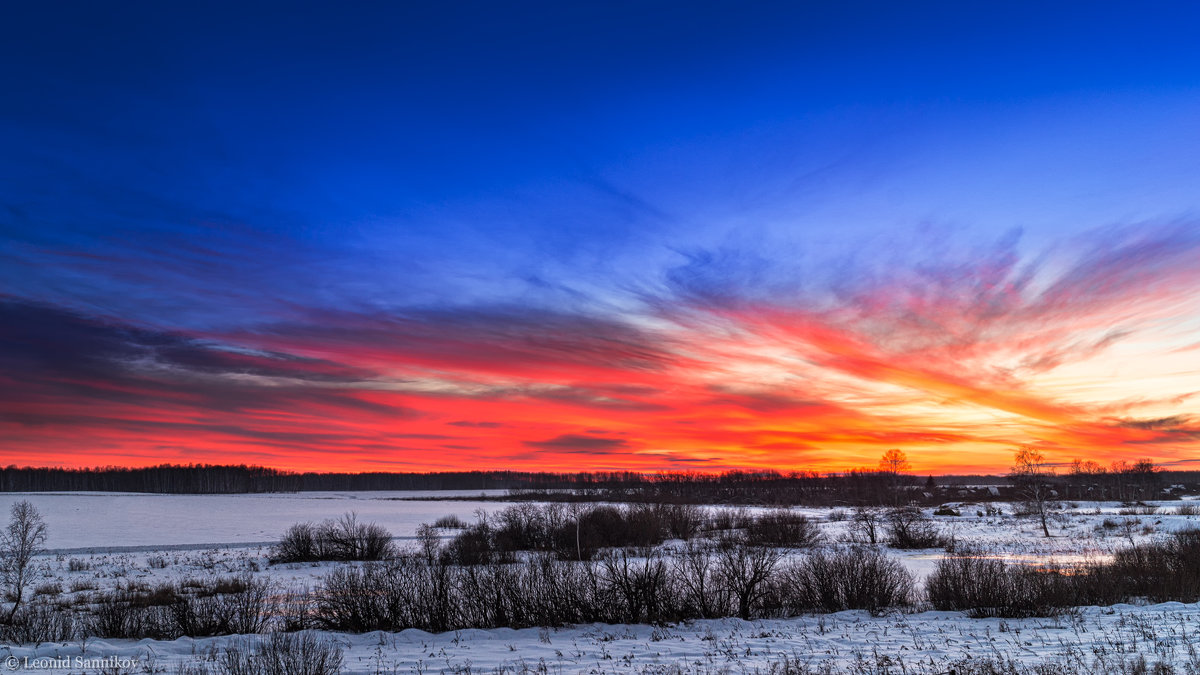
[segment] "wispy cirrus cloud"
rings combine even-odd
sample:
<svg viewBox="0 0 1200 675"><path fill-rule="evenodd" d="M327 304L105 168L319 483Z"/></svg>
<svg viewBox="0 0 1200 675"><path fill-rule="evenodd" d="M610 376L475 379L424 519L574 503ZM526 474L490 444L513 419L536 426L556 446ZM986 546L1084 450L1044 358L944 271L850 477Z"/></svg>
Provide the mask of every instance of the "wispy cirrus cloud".
<svg viewBox="0 0 1200 675"><path fill-rule="evenodd" d="M908 250L865 251L805 267L758 250L697 252L633 294L622 311L514 304L421 308L295 306L222 330L166 330L13 297L0 304L0 364L4 365L3 429L17 461L82 464L170 459L228 461L247 456L286 466L353 468L472 465L570 469L584 453L595 466L636 469L753 466L835 469L871 463L888 447L904 447L921 470L996 470L1017 444L1036 444L1055 457L1122 458L1137 454L1172 463L1195 455L1200 440L1191 421L1200 368L1179 351L1196 341L1199 237L1187 222L1103 231L1030 258L1015 236L982 247L913 241ZM1123 380L1122 368L1152 374L1150 379Z"/></svg>

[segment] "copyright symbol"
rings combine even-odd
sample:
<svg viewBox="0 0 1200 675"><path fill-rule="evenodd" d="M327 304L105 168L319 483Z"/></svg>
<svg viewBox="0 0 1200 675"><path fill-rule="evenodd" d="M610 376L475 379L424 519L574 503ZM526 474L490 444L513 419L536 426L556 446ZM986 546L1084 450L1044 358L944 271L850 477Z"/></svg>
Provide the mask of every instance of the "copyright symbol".
<svg viewBox="0 0 1200 675"><path fill-rule="evenodd" d="M10 655L5 659L4 663L6 668L14 671L18 669L20 665L20 661L17 656Z"/></svg>

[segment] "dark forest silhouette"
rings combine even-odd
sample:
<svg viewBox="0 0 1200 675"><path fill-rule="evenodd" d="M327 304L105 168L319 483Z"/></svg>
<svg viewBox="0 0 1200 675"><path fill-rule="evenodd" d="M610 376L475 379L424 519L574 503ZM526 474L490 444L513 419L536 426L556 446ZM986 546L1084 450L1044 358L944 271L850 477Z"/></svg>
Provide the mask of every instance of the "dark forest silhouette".
<svg viewBox="0 0 1200 675"><path fill-rule="evenodd" d="M850 505L903 501L931 503L947 499L968 500L1011 499L1014 495L1008 476L952 476L928 477L861 469L837 473L757 471L730 471L722 473L684 473L588 472L572 473L489 471L418 473L301 473L246 465L164 465L140 468L104 467L89 468L15 467L0 468L0 492L103 491L190 494L221 494L316 491L427 490L507 490L505 498L573 501L603 499L676 503L734 503ZM1070 470L1045 478L1057 498L1071 500L1133 500L1166 498L1195 490L1200 483L1200 472L1163 472L1147 462L1117 463L1105 471Z"/></svg>

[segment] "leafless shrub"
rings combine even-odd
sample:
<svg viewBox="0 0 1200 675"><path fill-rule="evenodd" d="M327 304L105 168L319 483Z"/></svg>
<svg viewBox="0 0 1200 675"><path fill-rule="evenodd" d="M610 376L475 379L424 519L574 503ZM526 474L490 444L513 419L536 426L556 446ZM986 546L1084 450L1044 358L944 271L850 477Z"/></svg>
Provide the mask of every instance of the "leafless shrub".
<svg viewBox="0 0 1200 675"><path fill-rule="evenodd" d="M700 618L716 618L726 616L729 612L731 600L728 588L722 584L718 574L716 559L717 546L710 542L701 542L689 541L673 560L674 575L685 615Z"/></svg>
<svg viewBox="0 0 1200 675"><path fill-rule="evenodd" d="M90 635L111 638L136 638L149 637L159 639L173 639L173 621L168 611L158 605L152 608L138 605L134 593L126 589L119 589L112 592L97 595L94 599L96 604L88 618L86 632Z"/></svg>
<svg viewBox="0 0 1200 675"><path fill-rule="evenodd" d="M523 566L516 564L500 564L490 563L462 567L457 575L460 607L459 614L463 624L475 627L507 626L511 627L533 625L531 617L535 612L530 608L534 598L523 594Z"/></svg>
<svg viewBox="0 0 1200 675"><path fill-rule="evenodd" d="M375 630L391 630L415 625L415 621L410 623L403 618L408 616L415 592L398 574L399 560L386 565L368 564L361 567L340 567L325 577L323 587L316 595L313 618L320 627L341 631L360 632Z"/></svg>
<svg viewBox="0 0 1200 675"><path fill-rule="evenodd" d="M1071 570L1066 573L1059 570L1036 569L1008 563L992 558L981 552L967 552L943 557L925 583L927 597L934 607L941 610L963 610L974 616L1020 617L1057 615L1074 604L1080 577Z"/></svg>
<svg viewBox="0 0 1200 675"><path fill-rule="evenodd" d="M750 521L745 528L746 538L751 545L786 547L807 547L815 544L821 540L820 528L805 516L786 509L777 509L762 514Z"/></svg>
<svg viewBox="0 0 1200 675"><path fill-rule="evenodd" d="M596 506L583 511L578 517L579 527L583 537L584 548L596 551L607 548L642 547L654 546L664 541L667 533L666 523L659 512L651 505L637 504L624 507ZM573 527L568 523L558 529L559 550L564 552L566 557L576 557L569 554L576 551L573 545Z"/></svg>
<svg viewBox="0 0 1200 675"><path fill-rule="evenodd" d="M35 601L26 605L6 624L0 624L0 642L19 643L65 642L76 639L79 633L79 627L73 613L63 611L49 603Z"/></svg>
<svg viewBox="0 0 1200 675"><path fill-rule="evenodd" d="M1037 616L1061 613L1067 607L1088 604L1106 605L1143 598L1158 601L1194 602L1200 598L1200 531L1192 530L1177 533L1164 541L1135 545L1115 551L1113 560L1077 569L1062 570L1011 565L976 552L944 557L926 581L926 592L931 603L939 609L961 609L980 616Z"/></svg>
<svg viewBox="0 0 1200 675"><path fill-rule="evenodd" d="M450 515L443 516L434 521L433 526L440 529L462 529L467 527L467 524L455 514L448 514Z"/></svg>
<svg viewBox="0 0 1200 675"><path fill-rule="evenodd" d="M472 565L512 559L511 553L526 551L554 551L560 558L574 560L590 560L605 548L650 547L661 543L668 535L683 538L691 537L701 518L694 507L669 505L651 505L641 504L625 506L600 505L518 504L464 529L446 549L450 560L458 564Z"/></svg>
<svg viewBox="0 0 1200 675"><path fill-rule="evenodd" d="M523 564L514 567L512 576L504 577L510 582L504 591L509 611L521 626L544 625L557 625L595 621L614 621L620 612L614 596L603 588L597 563L587 561L565 561L550 553L540 553L527 557Z"/></svg>
<svg viewBox="0 0 1200 675"><path fill-rule="evenodd" d="M850 609L864 609L874 611L911 604L914 581L902 564L874 548L857 547L830 552L816 552L809 555L801 562L785 571L785 597L793 610L834 612Z"/></svg>
<svg viewBox="0 0 1200 675"><path fill-rule="evenodd" d="M276 632L257 642L245 639L234 642L224 649L218 660L219 672L225 675L335 675L341 671L343 660L343 650L336 642L309 632L291 633L280 633Z"/></svg>
<svg viewBox="0 0 1200 675"><path fill-rule="evenodd" d="M247 577L229 578L206 582L198 580L184 580L177 585L163 584L154 588L130 584L96 597L87 628L88 633L102 637L172 639L182 636L202 636L262 632L275 612L267 580Z"/></svg>
<svg viewBox="0 0 1200 675"><path fill-rule="evenodd" d="M1147 598L1157 602L1168 601L1194 602L1200 599L1200 530L1190 529L1177 532L1160 541L1134 545L1115 551L1113 561L1092 566L1087 573L1088 588L1084 591L1092 602L1114 602L1137 598Z"/></svg>
<svg viewBox="0 0 1200 675"><path fill-rule="evenodd" d="M659 512L659 517L664 523L670 537L676 539L689 540L696 536L702 528L705 517L703 509L695 505L687 504L665 504L656 506Z"/></svg>
<svg viewBox="0 0 1200 675"><path fill-rule="evenodd" d="M936 548L944 546L947 542L927 515L920 508L907 506L890 509L886 516L887 524L888 542L892 547L900 549L913 549Z"/></svg>
<svg viewBox="0 0 1200 675"><path fill-rule="evenodd" d="M717 578L721 586L732 598L736 606L736 615L745 620L749 620L755 612L766 593L768 587L766 582L770 579L782 556L775 548L748 545L743 541L730 537L721 542L718 548L717 561Z"/></svg>
<svg viewBox="0 0 1200 675"><path fill-rule="evenodd" d="M724 532L739 530L745 528L752 519L748 512L742 508L730 509L732 508L722 508L715 511L709 521L707 529L711 531Z"/></svg>
<svg viewBox="0 0 1200 675"><path fill-rule="evenodd" d="M277 624L278 629L283 632L294 632L312 627L313 619L313 597L308 588L288 589L280 595L275 605Z"/></svg>
<svg viewBox="0 0 1200 675"><path fill-rule="evenodd" d="M258 633L264 631L274 612L274 606L271 600L269 583L264 579L256 579L247 575L237 579L229 591L216 593L191 602L177 603L172 606L184 610L177 618L181 632L190 636ZM191 628L185 628L189 621Z"/></svg>
<svg viewBox="0 0 1200 675"><path fill-rule="evenodd" d="M608 553L602 561L604 582L617 598L621 607L620 623L658 623L670 617L672 613L670 609L671 599L669 584L669 566L658 552L652 552L645 558L633 558L625 548Z"/></svg>
<svg viewBox="0 0 1200 675"><path fill-rule="evenodd" d="M467 566L484 564L501 558L510 559L509 552L498 551L495 545L495 533L486 521L482 521L466 527L446 546L446 554L454 564Z"/></svg>
<svg viewBox="0 0 1200 675"><path fill-rule="evenodd" d="M884 518L880 510L872 507L858 506L854 511L849 524L849 530L851 535L856 541L873 545L878 543L883 527Z"/></svg>
<svg viewBox="0 0 1200 675"><path fill-rule="evenodd" d="M94 579L73 579L69 585L69 590L73 593L92 590L94 590L98 587Z"/></svg>
<svg viewBox="0 0 1200 675"><path fill-rule="evenodd" d="M504 509L495 515L495 541L497 549L507 551L515 551L554 550L554 543L552 532L566 522L565 511L558 505L543 507L523 502Z"/></svg>
<svg viewBox="0 0 1200 675"><path fill-rule="evenodd" d="M351 561L384 560L394 553L391 534L384 528L374 523L360 523L355 513L351 512L336 520L328 520L316 525L309 523L299 523L290 527L273 547L270 556L272 562L280 563L293 562L310 562L324 560Z"/></svg>
<svg viewBox="0 0 1200 675"><path fill-rule="evenodd" d="M317 544L316 527L310 523L298 523L291 526L271 549L270 558L272 562L311 562L319 560L321 554Z"/></svg>
<svg viewBox="0 0 1200 675"><path fill-rule="evenodd" d="M391 535L386 529L374 523L360 523L355 512L344 514L338 521L326 521L317 528L318 547L322 552L323 559L348 561L353 560L381 560L390 556L392 552Z"/></svg>

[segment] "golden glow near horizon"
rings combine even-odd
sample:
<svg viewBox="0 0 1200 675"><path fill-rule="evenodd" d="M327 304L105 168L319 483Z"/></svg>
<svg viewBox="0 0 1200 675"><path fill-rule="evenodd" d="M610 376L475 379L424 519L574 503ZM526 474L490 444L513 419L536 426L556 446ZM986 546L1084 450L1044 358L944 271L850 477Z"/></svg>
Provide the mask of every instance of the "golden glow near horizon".
<svg viewBox="0 0 1200 675"><path fill-rule="evenodd" d="M146 336L83 316L28 305L22 310L65 333L114 331L113 341L144 342L126 350L137 355L17 383L28 394L8 402L4 427L8 462L20 464L141 465L163 462L255 463L292 469L413 471L477 469L576 470L722 470L732 468L835 471L873 465L886 448L904 449L917 473L1003 472L1017 446L1034 445L1053 463L1150 459L1169 467L1193 468L1200 457L1200 427L1193 418L1200 381L1196 247L1142 246L1134 242L1035 284L1009 269L955 267L950 275L892 279L828 301L670 298L629 316L517 311L411 317L343 312L310 318L312 323L222 334Z"/></svg>

